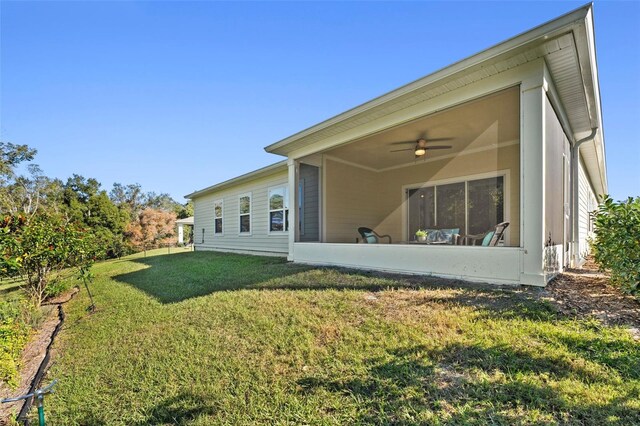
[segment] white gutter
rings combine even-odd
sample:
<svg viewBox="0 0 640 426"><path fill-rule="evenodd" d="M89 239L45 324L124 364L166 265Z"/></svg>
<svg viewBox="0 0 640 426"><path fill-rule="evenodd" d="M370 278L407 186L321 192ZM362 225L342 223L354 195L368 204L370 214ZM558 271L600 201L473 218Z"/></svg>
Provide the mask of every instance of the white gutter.
<svg viewBox="0 0 640 426"><path fill-rule="evenodd" d="M597 127L592 128L591 135L574 142L571 148L571 212L572 216L571 237L571 267L578 267L580 262L579 243L579 164L580 158L579 153L579 149L582 144L593 140L596 136L598 131Z"/></svg>

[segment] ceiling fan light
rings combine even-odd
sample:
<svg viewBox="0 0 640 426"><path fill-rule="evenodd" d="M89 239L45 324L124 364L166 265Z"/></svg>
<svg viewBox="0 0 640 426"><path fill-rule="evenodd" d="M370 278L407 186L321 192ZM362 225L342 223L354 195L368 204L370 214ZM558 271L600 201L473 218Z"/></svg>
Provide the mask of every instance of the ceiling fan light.
<svg viewBox="0 0 640 426"><path fill-rule="evenodd" d="M415 153L416 156L421 156L425 154L426 152L426 151L424 148L420 147L417 148L416 148L414 153Z"/></svg>

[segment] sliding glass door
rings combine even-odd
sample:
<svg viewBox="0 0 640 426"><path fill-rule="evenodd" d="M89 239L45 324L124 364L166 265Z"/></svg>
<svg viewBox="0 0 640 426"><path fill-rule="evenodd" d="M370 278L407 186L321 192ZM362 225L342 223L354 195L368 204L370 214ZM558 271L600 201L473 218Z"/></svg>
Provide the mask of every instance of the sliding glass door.
<svg viewBox="0 0 640 426"><path fill-rule="evenodd" d="M504 220L505 205L504 200L504 176L458 182L449 184L422 187L407 190L408 204L408 239L412 240L417 229L453 229L458 228L461 235L485 233Z"/></svg>

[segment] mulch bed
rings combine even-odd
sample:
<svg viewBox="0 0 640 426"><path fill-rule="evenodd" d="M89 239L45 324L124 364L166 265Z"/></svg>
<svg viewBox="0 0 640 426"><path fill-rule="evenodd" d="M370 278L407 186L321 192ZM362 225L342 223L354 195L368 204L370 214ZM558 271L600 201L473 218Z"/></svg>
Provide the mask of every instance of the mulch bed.
<svg viewBox="0 0 640 426"><path fill-rule="evenodd" d="M640 340L640 300L622 292L617 288L609 284L609 276L599 270L596 264L589 260L581 269L570 269L561 274L546 287L544 296L552 301L560 311L568 315L583 317L596 317L606 325L614 325L627 327L634 338Z"/></svg>

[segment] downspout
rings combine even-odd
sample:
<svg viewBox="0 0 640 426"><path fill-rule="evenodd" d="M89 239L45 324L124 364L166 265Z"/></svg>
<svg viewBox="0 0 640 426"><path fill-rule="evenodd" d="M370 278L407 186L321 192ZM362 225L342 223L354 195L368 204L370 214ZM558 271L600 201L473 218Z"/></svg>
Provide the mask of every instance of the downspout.
<svg viewBox="0 0 640 426"><path fill-rule="evenodd" d="M571 232L571 266L575 268L579 266L580 257L579 248L579 157L579 149L581 145L594 139L599 128L595 127L592 130L590 135L573 143L571 150L571 201L572 205L571 212L572 221Z"/></svg>

